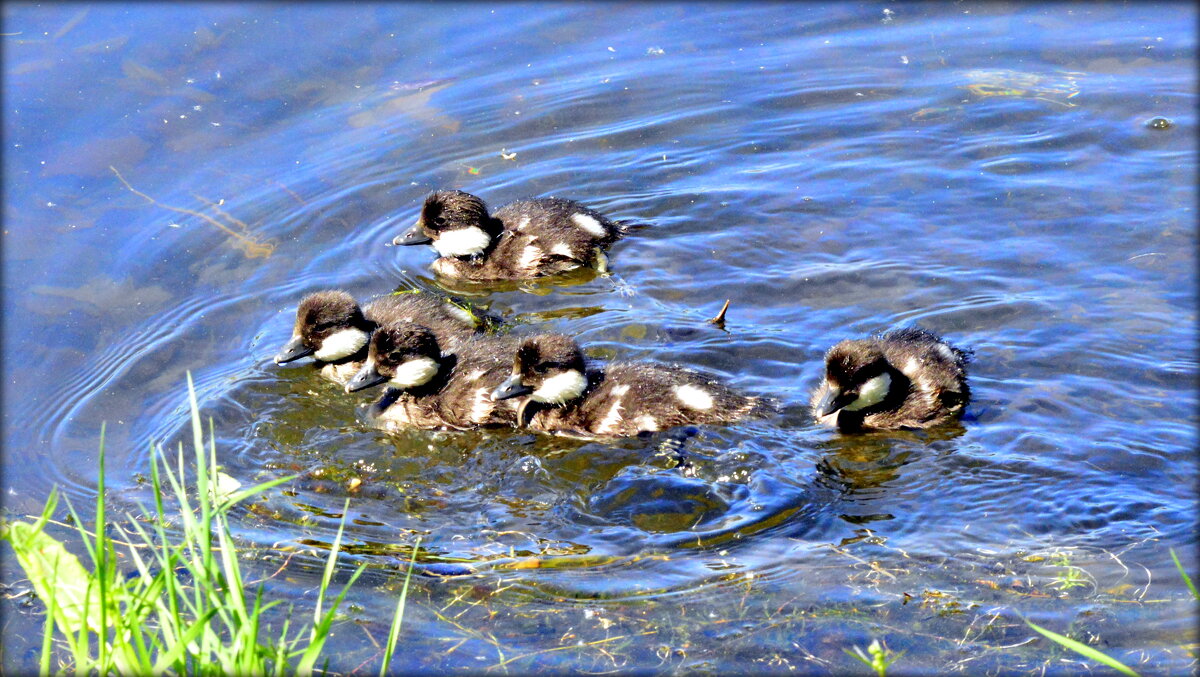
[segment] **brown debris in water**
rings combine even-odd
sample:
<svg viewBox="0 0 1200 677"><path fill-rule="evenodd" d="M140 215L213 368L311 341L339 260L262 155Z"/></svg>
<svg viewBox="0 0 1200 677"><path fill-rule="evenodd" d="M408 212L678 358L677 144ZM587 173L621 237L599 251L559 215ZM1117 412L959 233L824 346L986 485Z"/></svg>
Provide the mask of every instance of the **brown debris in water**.
<svg viewBox="0 0 1200 677"><path fill-rule="evenodd" d="M210 216L194 210L164 204L136 189L126 180L116 168L110 165L109 168L128 190L156 206L172 211L198 217L225 232L233 238L233 246L242 252L246 258L267 258L274 252L276 244L256 238L251 232L247 224L220 209L214 202L193 194L199 200L203 202L216 212L218 216L226 219L243 232L240 232Z"/></svg>

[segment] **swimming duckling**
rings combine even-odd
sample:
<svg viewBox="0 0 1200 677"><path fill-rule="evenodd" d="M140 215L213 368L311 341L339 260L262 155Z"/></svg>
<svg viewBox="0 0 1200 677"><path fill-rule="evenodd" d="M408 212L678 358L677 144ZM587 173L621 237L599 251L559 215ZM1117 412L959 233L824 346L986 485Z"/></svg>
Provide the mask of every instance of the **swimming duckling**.
<svg viewBox="0 0 1200 677"><path fill-rule="evenodd" d="M604 251L625 233L626 227L577 202L558 198L542 198L516 201L503 206L490 215L484 200L465 192L451 190L434 192L426 198L418 221L411 229L393 240L394 245L432 244L440 256L431 266L436 274L452 279L472 281L520 280L555 274L590 266L604 273L608 265Z"/></svg>
<svg viewBox="0 0 1200 677"><path fill-rule="evenodd" d="M283 364L311 355L321 367L321 375L342 385L360 369L366 357L368 340L376 325L393 322L418 322L432 329L450 347L461 339L484 328L487 322L499 320L478 310L468 311L437 295L428 293L410 293L378 297L361 308L349 293L339 290L328 290L309 294L299 303L292 337L273 359L278 364Z"/></svg>
<svg viewBox="0 0 1200 677"><path fill-rule="evenodd" d="M827 352L824 379L812 397L812 410L818 421L845 430L873 429L927 428L949 421L961 415L969 398L965 367L970 357L970 352L953 347L931 332L916 328L905 328L884 333L872 338L840 341Z"/></svg>
<svg viewBox="0 0 1200 677"><path fill-rule="evenodd" d="M370 410L371 418L386 425L464 430L483 426L513 425L516 419L517 404L492 401L491 393L505 378L511 366L508 356L515 350L516 340L509 338L483 335L460 341L451 353L443 353L434 332L420 324L399 322L379 326L371 336L366 360L362 367L344 386L348 393L385 383L390 386Z"/></svg>
<svg viewBox="0 0 1200 677"><path fill-rule="evenodd" d="M734 422L744 418L768 413L772 406L762 398L743 395L709 375L681 367L641 362L612 363L603 369L588 369L583 353L572 338L556 334L543 334L525 339L516 351L511 376L492 393L497 401L526 395L518 412L518 426L563 435L587 438L613 438L663 430L680 425Z"/></svg>

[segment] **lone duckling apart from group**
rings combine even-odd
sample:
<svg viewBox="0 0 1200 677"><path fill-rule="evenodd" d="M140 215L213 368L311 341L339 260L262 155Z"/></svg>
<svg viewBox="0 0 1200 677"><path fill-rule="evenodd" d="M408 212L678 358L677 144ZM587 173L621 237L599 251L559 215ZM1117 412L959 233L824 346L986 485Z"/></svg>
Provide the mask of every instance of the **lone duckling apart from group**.
<svg viewBox="0 0 1200 677"><path fill-rule="evenodd" d="M514 339L482 335L459 341L451 353L442 353L436 333L419 324L400 322L380 326L371 336L366 360L359 371L345 385L346 392L353 392L386 383L389 387L371 409L371 418L385 426L464 430L493 425L513 425L516 419L516 403L492 401L491 392L507 376L511 364L507 357L516 347Z"/></svg>
<svg viewBox="0 0 1200 677"><path fill-rule="evenodd" d="M824 379L812 397L812 410L818 421L845 430L876 429L928 428L950 421L961 415L969 399L969 391L966 380L966 365L971 353L953 347L931 332L916 328L905 328L884 333L872 338L840 341L827 352Z"/></svg>
<svg viewBox="0 0 1200 677"><path fill-rule="evenodd" d="M367 355L367 343L377 325L399 322L416 322L431 329L445 345L451 346L482 328L484 315L472 313L436 295L427 293L410 293L378 297L361 307L349 293L339 290L313 292L302 299L298 307L292 337L273 359L279 365L309 356L316 360L325 378L343 384L360 369Z"/></svg>
<svg viewBox="0 0 1200 677"><path fill-rule="evenodd" d="M761 398L742 395L711 376L682 367L640 362L613 363L602 369L588 369L583 353L572 338L556 334L544 334L527 338L520 345L511 364L512 374L492 394L496 400L524 397L517 414L518 426L551 433L582 438L614 438L693 424L728 423L768 413L772 406Z"/></svg>
<svg viewBox="0 0 1200 677"><path fill-rule="evenodd" d="M607 268L606 249L624 234L626 226L574 201L557 198L520 200L504 205L491 214L482 199L461 190L436 191L426 198L418 221L411 229L393 240L394 245L432 244L440 256L431 266L436 274L457 280L480 281L519 280L551 275L589 266L603 273Z"/></svg>

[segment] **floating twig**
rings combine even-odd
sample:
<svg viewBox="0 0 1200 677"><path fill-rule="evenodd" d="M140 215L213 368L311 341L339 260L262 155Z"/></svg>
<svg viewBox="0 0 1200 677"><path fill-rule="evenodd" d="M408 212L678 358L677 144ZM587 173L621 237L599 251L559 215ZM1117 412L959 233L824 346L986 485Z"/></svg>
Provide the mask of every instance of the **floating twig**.
<svg viewBox="0 0 1200 677"><path fill-rule="evenodd" d="M708 320L708 322L724 329L726 312L730 306L731 300L727 299L718 314L714 317Z"/></svg>
<svg viewBox="0 0 1200 677"><path fill-rule="evenodd" d="M269 257L275 249L275 244L257 239L249 235L238 232L208 215L194 210L163 204L150 196L134 188L121 174L115 167L110 165L110 170L112 170L120 182L131 192L141 197L156 206L172 211L197 217L215 226L229 235L235 240L234 246L243 252L247 258ZM230 216L215 207L215 203L196 196L218 212L218 214L224 216L243 228L248 234L249 228L245 223Z"/></svg>

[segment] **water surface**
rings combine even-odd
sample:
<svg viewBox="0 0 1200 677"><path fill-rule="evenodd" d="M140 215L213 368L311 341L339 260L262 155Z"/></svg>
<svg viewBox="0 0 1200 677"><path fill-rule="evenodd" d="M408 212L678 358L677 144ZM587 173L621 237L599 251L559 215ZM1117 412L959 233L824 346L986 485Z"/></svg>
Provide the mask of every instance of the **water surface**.
<svg viewBox="0 0 1200 677"><path fill-rule="evenodd" d="M35 514L54 485L81 506L94 499L100 424L107 423L110 500L125 511L145 500L150 444L188 440L185 377L191 372L225 471L246 484L297 472L303 476L239 512L236 536L258 552L269 593L304 604L350 498L342 573L368 562L334 640L332 670L373 673L407 559L421 538L399 667L425 669L845 672L856 665L841 649L882 637L913 670L1073 670L1080 664L1031 633L1019 616L1087 640L1145 672L1194 670L1195 616L1167 549L1196 571L1196 12L1191 5L904 4L288 5L9 5L5 8L4 493L11 514ZM511 431L381 433L364 423L364 397L347 396L306 367L277 368L269 359L289 336L296 302L308 291L338 286L363 299L398 289L435 289L429 248L386 248L429 191L453 186L499 203L554 194L648 226L613 247L611 277L459 291L520 327L576 334L592 358L676 361L713 371L742 389L779 398L783 411L771 419L703 429L684 443L691 465L676 467L677 434L590 444ZM826 349L838 340L916 323L974 351L971 404L962 424L935 431L845 436L815 425L805 409ZM37 615L9 607L4 665L27 668L41 641ZM733 299L725 331L704 321ZM1085 584L1063 583L1076 566ZM6 562L5 583L22 578Z"/></svg>

